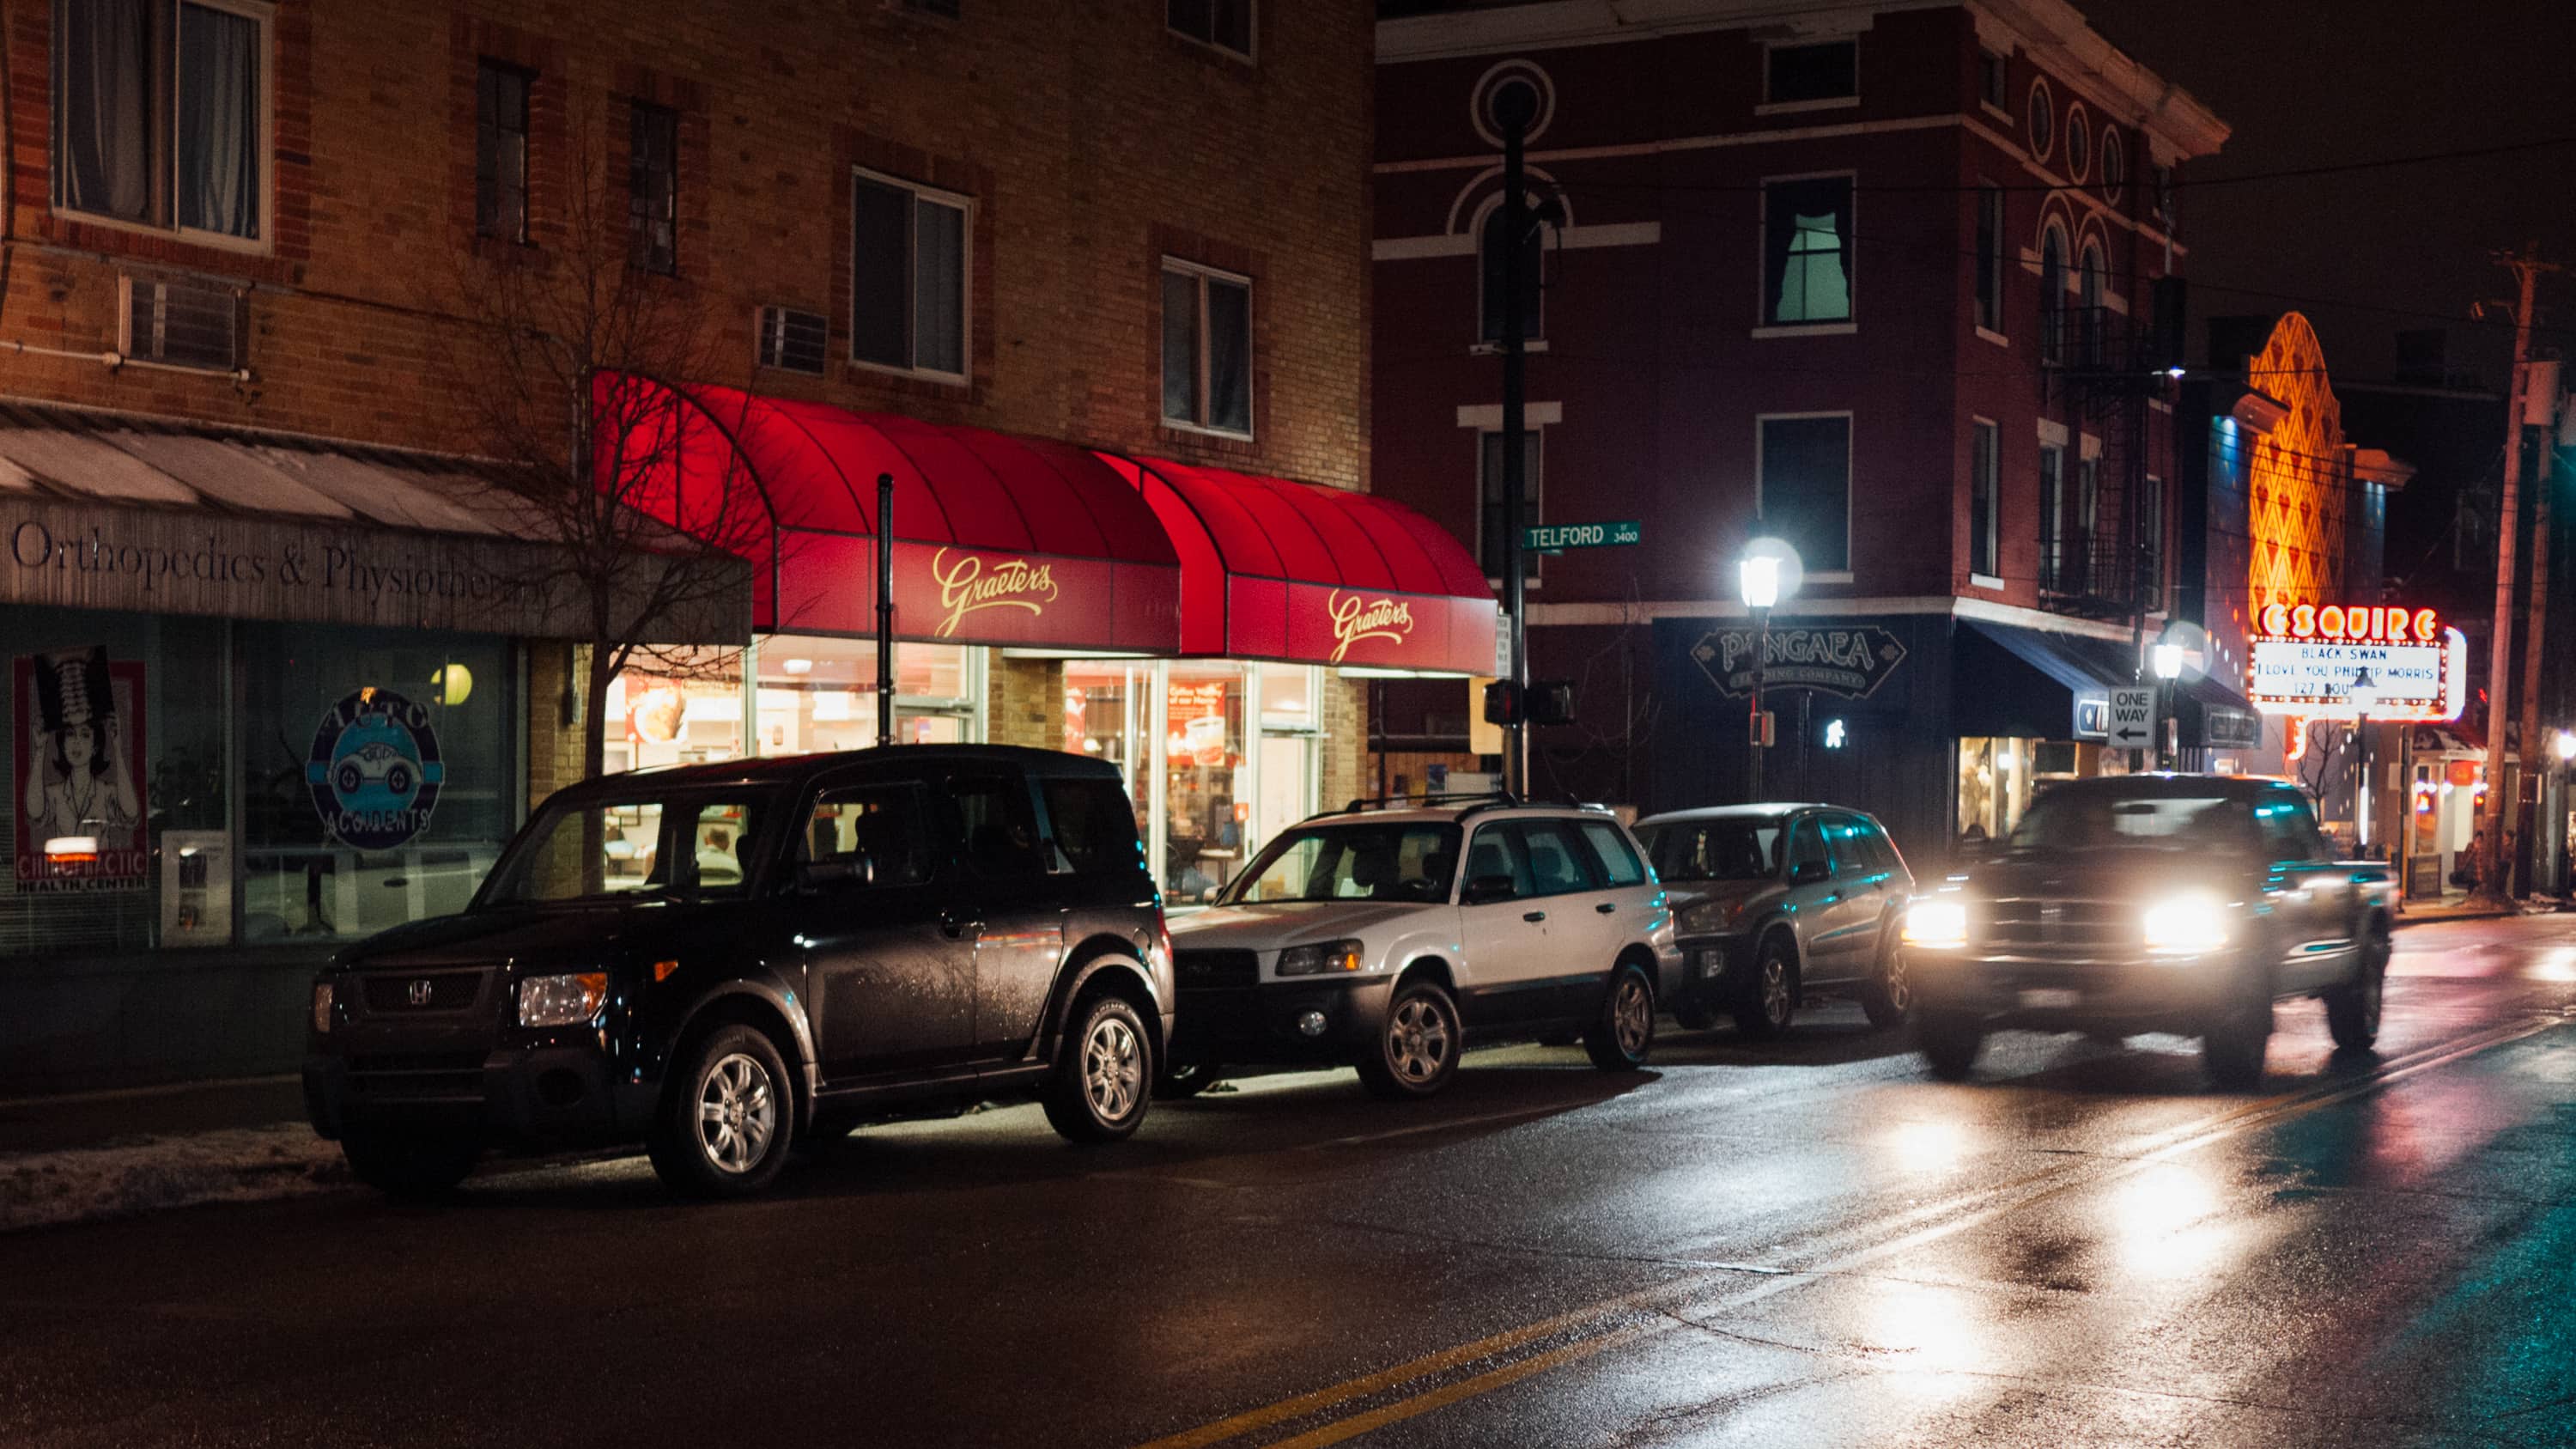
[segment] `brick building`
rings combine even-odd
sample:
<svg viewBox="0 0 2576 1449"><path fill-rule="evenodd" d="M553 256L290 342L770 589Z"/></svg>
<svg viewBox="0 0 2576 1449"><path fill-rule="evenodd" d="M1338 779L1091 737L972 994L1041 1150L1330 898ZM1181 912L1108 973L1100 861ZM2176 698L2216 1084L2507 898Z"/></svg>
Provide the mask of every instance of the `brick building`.
<svg viewBox="0 0 2576 1449"><path fill-rule="evenodd" d="M1146 526L1237 507L1182 542L1112 537L1094 547L1215 568L1213 633L1178 616L1203 590L1193 572L1144 610L1170 637L1116 650L932 632L903 602L893 708L903 739L980 738L1082 749L1121 760L1176 894L1222 880L1265 830L1360 788L1365 696L1332 665L1378 657L1293 620L1252 638L1250 593L1397 588L1436 563L1436 537L1372 574L1328 571L1330 529L1410 526L1340 501L1371 485L1368 237L1372 14L1363 0L1296 5L869 0L861 5L251 0L35 0L9 11L6 239L0 254L0 519L13 540L0 636L20 675L8 726L20 889L0 902L0 1090L279 1067L298 1049L304 976L335 940L457 905L530 801L578 770L575 623L487 598L518 539L452 500L490 472L491 437L469 399L508 348L463 325L502 278L547 274L600 247L703 326L683 388L897 442L909 517L944 519L942 542L994 566L993 517L1024 515L1032 558L1053 538L998 464L999 493L969 460L1007 455L1094 493L1115 479ZM753 608L676 640L699 654L611 691L610 766L873 742L878 704L865 634ZM333 825L337 739L362 726L440 780L407 835ZM1307 552L1256 567L1245 538L1305 528ZM357 691L406 692L412 728ZM1067 595L1059 615L1108 610Z"/></svg>
<svg viewBox="0 0 2576 1449"><path fill-rule="evenodd" d="M1641 520L1641 546L1571 550L1529 563L1532 674L1576 682L1579 724L1535 733L1535 784L1656 809L1742 798L1753 626L1737 597L1735 562L1750 539L1777 536L1799 550L1805 584L1770 620L1768 793L1843 800L1881 813L1907 849L1941 854L1955 837L2007 829L2035 780L2104 769L2102 701L2165 622L2173 565L2173 328L2154 328L2159 281L2182 267L2172 182L2179 167L2220 147L2226 128L2182 90L2111 47L2062 0L1553 3L1416 7L1379 25L1375 455L1382 486L1479 545L1490 575L1500 575L1497 320L1486 299L1498 274L1499 139L1478 130L1478 96L1517 75L1542 93L1527 152L1543 279L1527 362L1531 521ZM1382 727L1392 770L1406 774L1465 745L1461 691L1425 683L1392 690Z"/></svg>

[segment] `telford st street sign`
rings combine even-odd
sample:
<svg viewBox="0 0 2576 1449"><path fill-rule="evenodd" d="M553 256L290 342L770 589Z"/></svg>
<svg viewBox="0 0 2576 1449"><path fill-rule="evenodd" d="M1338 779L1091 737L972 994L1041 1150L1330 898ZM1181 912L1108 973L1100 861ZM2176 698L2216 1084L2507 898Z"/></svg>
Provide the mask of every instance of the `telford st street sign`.
<svg viewBox="0 0 2576 1449"><path fill-rule="evenodd" d="M1557 553L1569 548L1636 545L1641 541L1641 525L1636 520L1532 526L1524 529L1523 547L1534 552Z"/></svg>

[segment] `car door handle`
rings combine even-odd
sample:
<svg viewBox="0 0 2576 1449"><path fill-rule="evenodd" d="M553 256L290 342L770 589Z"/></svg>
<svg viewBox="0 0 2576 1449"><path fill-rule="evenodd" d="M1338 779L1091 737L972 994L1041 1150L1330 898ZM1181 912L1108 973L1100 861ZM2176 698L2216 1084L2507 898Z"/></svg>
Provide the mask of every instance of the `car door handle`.
<svg viewBox="0 0 2576 1449"><path fill-rule="evenodd" d="M1543 922L1546 918L1546 911L1533 911L1524 913L1523 921L1534 923Z"/></svg>
<svg viewBox="0 0 2576 1449"><path fill-rule="evenodd" d="M1617 909L1616 904L1611 902L1596 903L1596 912L1607 915L1614 913Z"/></svg>
<svg viewBox="0 0 2576 1449"><path fill-rule="evenodd" d="M1845 894L1839 890L1828 894L1824 898L1824 903L1829 905L1842 902L1845 898Z"/></svg>
<svg viewBox="0 0 2576 1449"><path fill-rule="evenodd" d="M983 924L981 920L961 915L952 909L942 911L939 917L940 929L951 938L958 938L981 931Z"/></svg>

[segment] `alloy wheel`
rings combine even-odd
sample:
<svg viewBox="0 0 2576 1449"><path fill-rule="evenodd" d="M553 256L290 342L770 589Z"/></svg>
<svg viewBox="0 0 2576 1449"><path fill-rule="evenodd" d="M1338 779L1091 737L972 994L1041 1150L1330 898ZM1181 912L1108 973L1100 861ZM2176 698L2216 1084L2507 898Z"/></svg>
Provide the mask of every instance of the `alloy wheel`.
<svg viewBox="0 0 2576 1449"><path fill-rule="evenodd" d="M1911 990L1908 970L1903 952L1890 953L1882 978L1881 993L1889 1009L1901 1017L1911 1006Z"/></svg>
<svg viewBox="0 0 2576 1449"><path fill-rule="evenodd" d="M1451 1034L1447 1019L1436 1002L1422 995L1403 1000L1390 1020L1387 1039L1391 1064L1397 1076L1412 1084L1426 1083L1437 1076L1449 1058Z"/></svg>
<svg viewBox="0 0 2576 1449"><path fill-rule="evenodd" d="M1785 959L1774 954L1763 961L1760 988L1761 1005L1765 1019L1775 1027L1785 1026L1790 1017L1793 1007Z"/></svg>
<svg viewBox="0 0 2576 1449"><path fill-rule="evenodd" d="M773 1085L767 1067L751 1056L737 1051L718 1060L702 1082L698 1112L700 1148L708 1162L723 1172L737 1174L749 1171L763 1159L777 1128L777 1109Z"/></svg>
<svg viewBox="0 0 2576 1449"><path fill-rule="evenodd" d="M1094 1115L1104 1123L1119 1123L1133 1110L1144 1089L1143 1053L1136 1034L1124 1020L1107 1015L1094 1024L1084 1043L1083 1054L1084 1093Z"/></svg>
<svg viewBox="0 0 2576 1449"><path fill-rule="evenodd" d="M1622 1052L1632 1058L1644 1053L1650 1039L1652 1022L1652 1005L1651 996L1644 982L1632 973L1623 978L1613 1003L1613 1023L1616 1040Z"/></svg>

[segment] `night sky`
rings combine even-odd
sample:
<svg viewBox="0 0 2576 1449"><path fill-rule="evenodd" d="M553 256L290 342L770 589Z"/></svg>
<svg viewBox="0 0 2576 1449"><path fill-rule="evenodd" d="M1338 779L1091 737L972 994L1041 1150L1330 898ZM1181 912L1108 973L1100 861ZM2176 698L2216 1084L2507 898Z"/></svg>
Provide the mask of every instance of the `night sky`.
<svg viewBox="0 0 2576 1449"><path fill-rule="evenodd" d="M2576 135L2576 2L2556 0L2077 0L2105 36L2209 105L2235 132L2220 155L2183 168L2189 182ZM2318 325L2331 371L2350 378L2386 379L2394 368L2394 332L2450 324L2449 364L2500 388L2510 350L2510 327L2470 322L2472 301L2512 296L2512 278L2486 254L2537 239L2545 258L2576 266L2576 145L2509 155L2308 178L2183 188L2179 219L2197 316L2298 308ZM2576 275L2542 280L2557 330L2540 340L2576 351Z"/></svg>

